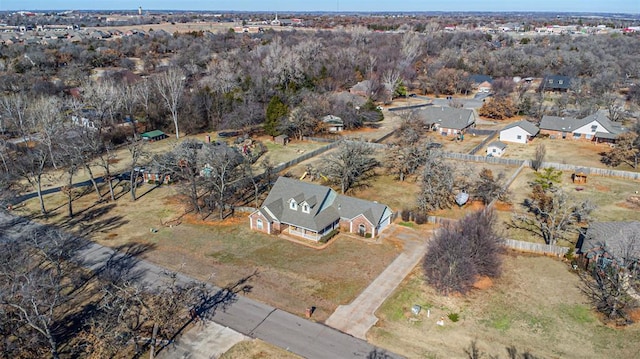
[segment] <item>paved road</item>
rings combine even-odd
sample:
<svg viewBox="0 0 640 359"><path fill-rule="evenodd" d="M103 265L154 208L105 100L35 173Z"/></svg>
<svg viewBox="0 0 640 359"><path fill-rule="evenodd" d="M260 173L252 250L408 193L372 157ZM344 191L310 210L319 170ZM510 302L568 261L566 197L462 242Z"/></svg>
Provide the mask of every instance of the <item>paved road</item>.
<svg viewBox="0 0 640 359"><path fill-rule="evenodd" d="M322 324L310 321L254 300L238 295L237 300L222 310L216 310L213 321L249 337L257 338L290 351L306 358L330 359L341 358L365 358L377 348L365 341L346 334ZM108 262L125 255L116 253L113 249L90 242L79 253L90 269L97 270L104 267ZM164 268L143 260L136 260L132 265L131 269L139 273L140 280L149 283L157 283L163 276ZM6 231L0 235L9 235L13 232L24 231L31 227L38 226L33 222L12 216L4 212L0 212L0 226L11 221L17 221L12 226L12 231ZM179 275L179 280L190 281L194 280L184 275ZM389 353L389 358L401 358L401 356Z"/></svg>
<svg viewBox="0 0 640 359"><path fill-rule="evenodd" d="M366 340L366 334L373 325L378 321L375 312L393 292L397 287L419 262L426 252L427 244L425 235L411 229L395 226L392 231L384 235L395 237L403 242L404 250L356 299L349 304L339 306L333 314L326 320L326 324L356 337Z"/></svg>

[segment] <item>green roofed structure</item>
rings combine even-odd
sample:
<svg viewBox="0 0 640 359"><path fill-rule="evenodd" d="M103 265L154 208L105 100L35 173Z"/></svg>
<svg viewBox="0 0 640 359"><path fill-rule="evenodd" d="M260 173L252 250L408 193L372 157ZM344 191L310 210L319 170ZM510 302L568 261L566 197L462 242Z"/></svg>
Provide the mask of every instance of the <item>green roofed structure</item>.
<svg viewBox="0 0 640 359"><path fill-rule="evenodd" d="M156 141L164 139L168 137L165 133L159 130L154 130L152 131L146 132L141 135L142 138L146 140L152 141Z"/></svg>

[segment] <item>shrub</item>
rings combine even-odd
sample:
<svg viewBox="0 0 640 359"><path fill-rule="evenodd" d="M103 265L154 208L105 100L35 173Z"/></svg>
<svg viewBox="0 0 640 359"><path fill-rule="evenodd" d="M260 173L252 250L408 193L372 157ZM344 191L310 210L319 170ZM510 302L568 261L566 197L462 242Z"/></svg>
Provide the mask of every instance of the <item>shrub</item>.
<svg viewBox="0 0 640 359"><path fill-rule="evenodd" d="M459 317L459 313L450 313L446 316L453 322L458 322L460 318Z"/></svg>
<svg viewBox="0 0 640 359"><path fill-rule="evenodd" d="M443 294L447 295L452 292L465 293L472 288L473 284L479 276L497 277L500 273L501 259L500 254L502 250L501 238L494 231L495 217L491 211L479 211L469 215L452 225L447 225L436 233L429 245L423 264L426 280Z"/></svg>
<svg viewBox="0 0 640 359"><path fill-rule="evenodd" d="M321 243L327 243L330 239L334 237L339 233L339 229L335 229L333 230L321 237L322 238L318 241Z"/></svg>
<svg viewBox="0 0 640 359"><path fill-rule="evenodd" d="M400 214L402 219L402 221L407 222L410 220L410 210L406 209L403 209Z"/></svg>
<svg viewBox="0 0 640 359"><path fill-rule="evenodd" d="M414 218L415 223L418 224L424 224L428 222L428 215L423 213L417 212L419 213L415 213Z"/></svg>

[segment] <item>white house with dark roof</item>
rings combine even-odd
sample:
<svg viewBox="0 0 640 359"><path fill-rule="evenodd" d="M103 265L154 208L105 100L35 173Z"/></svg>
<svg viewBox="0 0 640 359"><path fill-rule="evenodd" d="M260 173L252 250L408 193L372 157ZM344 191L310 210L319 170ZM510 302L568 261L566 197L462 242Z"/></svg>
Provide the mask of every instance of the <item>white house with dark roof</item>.
<svg viewBox="0 0 640 359"><path fill-rule="evenodd" d="M279 177L275 183L261 207L249 216L251 229L270 234L284 233L314 241L318 241L336 229L365 236L375 237L391 223L392 212L386 205L342 195L330 188L285 177Z"/></svg>
<svg viewBox="0 0 640 359"><path fill-rule="evenodd" d="M527 121L519 121L508 125L500 131L499 140L502 142L511 142L524 144L528 143L531 139L537 135L540 131L538 127L532 123Z"/></svg>
<svg viewBox="0 0 640 359"><path fill-rule="evenodd" d="M582 119L578 119L569 117L543 116L540 123L540 132L557 138L568 139L584 139L599 142L614 142L618 135L627 131L625 128L609 119L605 110L601 110L593 114Z"/></svg>
<svg viewBox="0 0 640 359"><path fill-rule="evenodd" d="M430 106L415 111L414 113L415 117L422 120L424 124L434 131L437 131L443 135L456 135L462 132L466 129L473 126L476 121L476 116L474 111L470 109L446 107L434 106Z"/></svg>

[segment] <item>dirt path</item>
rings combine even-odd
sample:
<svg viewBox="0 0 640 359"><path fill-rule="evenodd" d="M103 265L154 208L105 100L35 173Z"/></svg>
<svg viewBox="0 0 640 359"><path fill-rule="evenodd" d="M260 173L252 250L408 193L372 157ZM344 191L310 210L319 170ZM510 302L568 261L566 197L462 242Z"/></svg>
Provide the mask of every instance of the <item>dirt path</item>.
<svg viewBox="0 0 640 359"><path fill-rule="evenodd" d="M427 246L425 235L417 231L395 225L383 236L399 240L403 245L404 251L353 301L349 304L339 306L333 314L326 320L325 324L361 339L366 340L366 334L369 330L378 320L374 313L393 292L402 281L413 269L424 256Z"/></svg>

